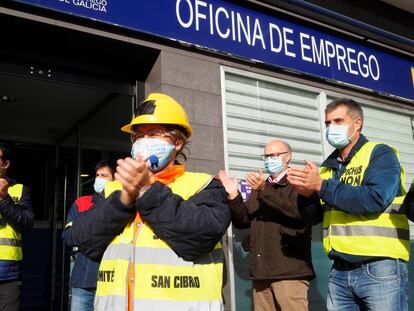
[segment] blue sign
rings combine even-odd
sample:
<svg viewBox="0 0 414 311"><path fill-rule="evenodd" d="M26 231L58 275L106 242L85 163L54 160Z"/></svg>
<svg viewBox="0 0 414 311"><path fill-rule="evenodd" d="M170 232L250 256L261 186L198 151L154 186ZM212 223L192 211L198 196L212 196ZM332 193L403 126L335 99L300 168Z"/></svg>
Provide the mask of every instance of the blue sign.
<svg viewBox="0 0 414 311"><path fill-rule="evenodd" d="M318 31L314 29L289 22L226 1L212 0L154 0L148 1L126 0L18 0L18 1L67 13L166 38L182 41L223 54L236 56L295 71L372 90L382 94L395 96L409 100L414 100L414 58L406 58L374 49Z"/></svg>

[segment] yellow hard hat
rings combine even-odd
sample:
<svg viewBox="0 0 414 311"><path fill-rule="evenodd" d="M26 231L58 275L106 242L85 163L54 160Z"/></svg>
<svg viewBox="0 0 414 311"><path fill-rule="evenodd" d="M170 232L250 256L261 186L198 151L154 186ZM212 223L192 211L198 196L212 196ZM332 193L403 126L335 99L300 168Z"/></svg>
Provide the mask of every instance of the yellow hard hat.
<svg viewBox="0 0 414 311"><path fill-rule="evenodd" d="M192 129L189 123L187 115L184 109L178 102L168 95L160 93L151 93L138 107L130 123L122 127L121 130L128 133L133 133L132 129L134 125L147 124L177 125L182 127L186 132L187 139L192 135Z"/></svg>

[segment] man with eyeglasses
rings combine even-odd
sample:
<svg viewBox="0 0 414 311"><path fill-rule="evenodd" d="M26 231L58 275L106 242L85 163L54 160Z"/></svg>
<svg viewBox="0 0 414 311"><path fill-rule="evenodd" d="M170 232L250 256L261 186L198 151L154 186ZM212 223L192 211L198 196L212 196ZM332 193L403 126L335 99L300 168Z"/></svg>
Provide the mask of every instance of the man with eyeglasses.
<svg viewBox="0 0 414 311"><path fill-rule="evenodd" d="M99 270L95 306L96 311L140 310L188 310L223 311L222 293L223 251L220 241L230 223L230 212L227 204L226 193L221 183L208 174L187 172L177 160L179 156L186 158L183 152L192 133L186 113L180 104L167 94L151 94L139 107L131 123L123 127L122 131L130 133L133 143L130 157L118 161L115 177L116 181L105 185L105 194L108 198L73 222L72 237L83 253L96 261L102 259Z"/></svg>
<svg viewBox="0 0 414 311"><path fill-rule="evenodd" d="M307 296L310 280L315 277L311 260L311 227L302 220L297 207L297 193L286 179L286 173L292 157L292 152L289 144L281 140L274 140L265 145L263 158L265 168L269 176L265 179L261 170L247 174L246 180L253 190L245 204L238 190L238 183L236 178L230 179L225 171L220 171L219 176L228 194L228 200L232 215L232 224L239 229L250 228L250 237L248 242L250 255L250 276L253 282L254 311L290 310L301 311L308 310L308 301Z"/></svg>
<svg viewBox="0 0 414 311"><path fill-rule="evenodd" d="M22 283L21 280L21 267L23 256L21 235L31 229L34 221L34 217L31 206L31 194L30 189L7 176L7 171L12 162L12 150L5 145L0 144L0 310L15 311L20 310L21 292Z"/></svg>

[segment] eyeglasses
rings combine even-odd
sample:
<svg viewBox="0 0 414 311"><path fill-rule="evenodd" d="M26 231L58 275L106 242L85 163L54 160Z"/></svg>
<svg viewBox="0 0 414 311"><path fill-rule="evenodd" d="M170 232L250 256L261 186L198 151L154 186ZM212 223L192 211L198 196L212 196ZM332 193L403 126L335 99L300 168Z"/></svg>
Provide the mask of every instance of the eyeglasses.
<svg viewBox="0 0 414 311"><path fill-rule="evenodd" d="M164 131L166 130L158 129L155 129L151 130L144 132L137 131L131 134L131 141L134 142L138 139L140 139L146 137L152 138L157 137L162 138L167 137L171 138L171 135L167 132Z"/></svg>
<svg viewBox="0 0 414 311"><path fill-rule="evenodd" d="M274 159L275 158L279 157L281 155L289 153L289 151L285 151L287 152L282 152L267 154L265 154L261 156L263 160L266 160L270 158Z"/></svg>

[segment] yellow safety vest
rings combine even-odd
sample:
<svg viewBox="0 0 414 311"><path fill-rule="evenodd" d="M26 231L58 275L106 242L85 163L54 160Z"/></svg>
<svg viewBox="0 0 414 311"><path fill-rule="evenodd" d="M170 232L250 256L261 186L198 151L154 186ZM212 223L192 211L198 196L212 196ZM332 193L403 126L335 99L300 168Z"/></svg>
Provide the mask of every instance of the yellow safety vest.
<svg viewBox="0 0 414 311"><path fill-rule="evenodd" d="M96 310L128 310L128 279L130 262L135 269L135 276L133 292L133 310L146 311L144 310L176 311L195 310L204 311L223 310L221 291L222 286L223 254L221 243L218 243L213 251L193 262L186 261L176 255L172 249L162 240L158 238L147 224L141 223L138 228L136 242L133 246L134 237L132 224L128 225L121 234L112 241L105 252L99 268L95 305ZM168 185L174 193L179 195L185 200L197 193L210 183L212 177L206 174L186 172L172 183ZM108 183L104 190L107 196L113 191L115 183Z"/></svg>
<svg viewBox="0 0 414 311"><path fill-rule="evenodd" d="M23 256L22 253L21 238L21 234L17 232L6 222L2 219L2 215L0 213L0 260L21 261ZM15 184L8 188L8 193L16 205L18 203L22 195L23 185L21 184Z"/></svg>
<svg viewBox="0 0 414 311"><path fill-rule="evenodd" d="M394 198L393 202L384 211L380 213L360 215L353 215L339 210L322 202L324 204L323 225L323 243L324 249L327 254L333 249L339 252L354 255L380 257L387 257L409 261L410 245L409 225L404 211L401 205L405 196L405 175L403 167L401 166L401 195ZM368 166L372 151L378 143L371 142L367 142L353 157L350 162L346 167L344 172L340 179L342 183L358 186L363 185L364 173ZM333 173L332 169L325 167L321 167L320 176L324 179L331 179ZM399 159L398 150L393 149Z"/></svg>

